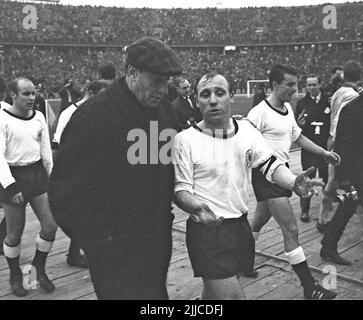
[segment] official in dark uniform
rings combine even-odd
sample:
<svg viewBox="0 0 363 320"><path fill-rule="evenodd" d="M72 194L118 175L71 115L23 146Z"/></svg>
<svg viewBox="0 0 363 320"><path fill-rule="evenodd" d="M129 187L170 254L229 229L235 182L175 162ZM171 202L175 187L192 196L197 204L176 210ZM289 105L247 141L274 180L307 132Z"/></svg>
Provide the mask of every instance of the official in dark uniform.
<svg viewBox="0 0 363 320"><path fill-rule="evenodd" d="M357 195L349 195L344 203L340 203L333 217L327 227L322 240L322 247L320 255L327 260L342 265L350 265L352 262L340 256L337 250L338 243L348 222L355 211L360 215L361 222L363 215L363 115L363 94L361 94L350 102L341 110L338 123L336 137L333 149L341 155L341 162L340 166L336 167L336 178L340 187L348 192L352 190L352 187L356 189Z"/></svg>
<svg viewBox="0 0 363 320"><path fill-rule="evenodd" d="M181 62L174 52L161 41L151 38L142 38L128 46L126 52L126 76L114 81L108 89L84 103L83 107L76 110L62 135L62 140L50 181L49 198L55 219L66 234L77 241L84 250L88 259L91 276L97 297L101 299L167 299L166 280L172 247L171 229L173 218L171 207L174 183L174 178L172 161L161 161L162 155L176 130L176 125L172 118L171 107L163 98L167 91L167 82L170 76L182 73Z"/></svg>
<svg viewBox="0 0 363 320"><path fill-rule="evenodd" d="M178 131L188 128L194 122L198 122L202 120L202 116L200 111L196 104L195 99L190 93L190 84L188 80L182 77L176 79L175 84L177 91L178 95L172 103L173 111L174 111L178 126Z"/></svg>
<svg viewBox="0 0 363 320"><path fill-rule="evenodd" d="M256 106L258 104L266 98L265 88L264 83L259 83L256 85L255 92L255 93L253 97L253 102L252 107Z"/></svg>
<svg viewBox="0 0 363 320"><path fill-rule="evenodd" d="M306 89L307 93L304 97L297 101L295 112L295 117L298 124L302 130L302 134L319 146L325 149L327 148L327 141L329 137L330 121L330 105L327 97L320 88L321 86L321 82L319 77L315 75L309 75L306 80ZM323 158L302 149L301 154L301 164L304 171L313 166L318 170L319 176L326 184L328 176L328 164ZM310 199L306 199L300 198L301 212L301 221L305 222L309 221ZM316 174L316 169L312 174L310 178L314 177Z"/></svg>

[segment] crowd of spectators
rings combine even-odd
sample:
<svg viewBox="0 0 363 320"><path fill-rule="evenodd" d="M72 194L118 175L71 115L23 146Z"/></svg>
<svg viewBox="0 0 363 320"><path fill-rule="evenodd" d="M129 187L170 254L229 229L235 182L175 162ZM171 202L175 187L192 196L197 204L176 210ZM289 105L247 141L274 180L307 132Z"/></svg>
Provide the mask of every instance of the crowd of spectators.
<svg viewBox="0 0 363 320"><path fill-rule="evenodd" d="M177 53L183 62L185 72L191 80L212 69L220 70L229 77L237 93L246 93L246 84L248 80L269 78L267 72L273 63L280 62L295 66L303 77L310 73L316 73L323 76L323 80L329 80L331 66L336 65L342 65L348 60L352 59L359 60L359 52L352 49L352 45L343 44L331 46L326 45L299 45L275 47L269 46L254 49L250 47L241 48L231 52L225 52L220 48L212 48L198 49L194 48L186 49L176 49ZM43 89L55 92L67 81L71 79L75 80L79 83L84 83L88 80L98 79L98 68L104 63L111 63L115 65L117 76L123 74L125 65L123 52L121 48L111 48L55 47L24 46L20 47L10 46L5 48L3 57L4 77L9 80L20 75L38 79L44 84ZM299 81L303 86L303 78Z"/></svg>
<svg viewBox="0 0 363 320"><path fill-rule="evenodd" d="M55 4L33 3L37 11L37 30L25 30L23 26L23 20L26 15L22 11L24 3L0 1L0 42L19 43L113 44L126 45L143 35L153 36L162 39L170 45L227 44L276 43L315 41L352 40L363 39L363 2L344 3L335 5L337 12L337 29L324 29L323 20L329 14L323 12L323 5L315 6L257 8L223 9L212 8L202 9L159 9L143 8L137 9L95 6L68 6Z"/></svg>
<svg viewBox="0 0 363 320"><path fill-rule="evenodd" d="M267 71L273 63L280 62L295 66L299 69L302 76L312 72L323 76L324 81L329 81L329 71L332 65L341 65L349 59L359 60L359 50L356 44L340 42L336 44L321 43L303 44L302 42L315 42L347 40L356 40L363 36L363 2L348 3L335 5L337 12L337 30L324 30L322 21L328 14L323 12L323 5L316 6L226 9L209 8L205 9L135 9L108 7L78 6L66 6L55 4L31 3L37 10L37 30L24 30L23 20L26 15L23 11L24 3L4 1L0 0L0 44L4 44L4 51L0 57L0 71L8 81L19 75L27 76L42 82L45 97L51 97L68 81L82 84L97 78L99 66L103 63L113 63L117 68L117 75L120 76L124 70L123 46L142 36L158 37L174 47L184 64L186 73L191 80L211 69L218 69L228 76L237 93L245 93L247 80L268 78ZM247 45L238 46L236 51L224 52L222 45L237 45L243 43ZM252 47L246 44L272 44ZM291 45L280 45L283 43L295 43Z"/></svg>

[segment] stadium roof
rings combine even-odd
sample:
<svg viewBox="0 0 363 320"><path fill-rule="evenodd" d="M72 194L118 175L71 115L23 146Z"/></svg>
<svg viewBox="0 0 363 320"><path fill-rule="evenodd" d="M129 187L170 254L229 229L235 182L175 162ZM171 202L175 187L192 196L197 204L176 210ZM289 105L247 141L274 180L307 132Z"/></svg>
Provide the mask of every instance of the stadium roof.
<svg viewBox="0 0 363 320"><path fill-rule="evenodd" d="M295 6L318 5L330 3L335 4L348 2L352 2L354 1L334 0L296 0L293 2L290 0L261 0L257 1L253 0L201 0L197 1L193 0L172 0L174 1L166 0L117 0L60 0L60 4L75 5L109 6L140 8L146 7L151 8L205 8L209 7L216 8L230 8L253 7L262 7L283 6L288 7Z"/></svg>

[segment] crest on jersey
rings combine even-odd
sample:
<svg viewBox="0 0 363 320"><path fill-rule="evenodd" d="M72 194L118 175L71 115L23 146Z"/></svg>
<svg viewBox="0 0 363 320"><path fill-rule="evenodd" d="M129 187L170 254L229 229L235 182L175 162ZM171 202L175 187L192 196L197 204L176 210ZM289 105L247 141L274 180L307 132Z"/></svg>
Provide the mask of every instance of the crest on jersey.
<svg viewBox="0 0 363 320"><path fill-rule="evenodd" d="M252 164L252 150L250 149L248 149L245 156L245 162L247 166L248 167L250 168Z"/></svg>

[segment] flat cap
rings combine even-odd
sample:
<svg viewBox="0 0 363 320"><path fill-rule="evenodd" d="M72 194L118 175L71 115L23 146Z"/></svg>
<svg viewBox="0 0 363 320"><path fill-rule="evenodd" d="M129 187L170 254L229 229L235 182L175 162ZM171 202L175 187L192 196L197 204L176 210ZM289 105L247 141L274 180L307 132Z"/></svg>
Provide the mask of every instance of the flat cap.
<svg viewBox="0 0 363 320"><path fill-rule="evenodd" d="M143 37L133 43L126 48L126 63L140 69L151 73L163 75L175 75L180 74L183 70L181 61L173 50L162 42L156 39L149 37Z"/></svg>

